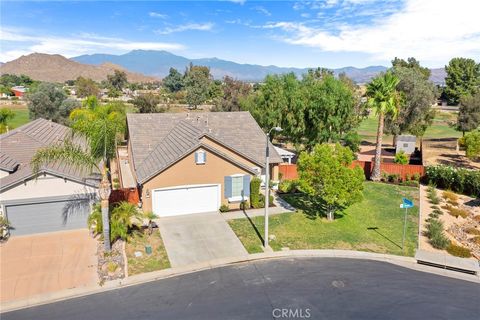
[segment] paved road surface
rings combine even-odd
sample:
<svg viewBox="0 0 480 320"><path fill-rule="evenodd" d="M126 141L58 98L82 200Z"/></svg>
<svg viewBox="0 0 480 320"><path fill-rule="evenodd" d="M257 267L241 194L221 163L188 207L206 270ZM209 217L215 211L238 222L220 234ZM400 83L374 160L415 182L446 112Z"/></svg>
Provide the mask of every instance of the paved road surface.
<svg viewBox="0 0 480 320"><path fill-rule="evenodd" d="M125 319L269 319L389 319L473 319L477 320L480 313L480 285L473 283L415 271L381 262L327 258L308 258L261 261L200 272L66 301L13 312L2 315L1 320L20 319L93 319L97 320L110 319L120 320Z"/></svg>

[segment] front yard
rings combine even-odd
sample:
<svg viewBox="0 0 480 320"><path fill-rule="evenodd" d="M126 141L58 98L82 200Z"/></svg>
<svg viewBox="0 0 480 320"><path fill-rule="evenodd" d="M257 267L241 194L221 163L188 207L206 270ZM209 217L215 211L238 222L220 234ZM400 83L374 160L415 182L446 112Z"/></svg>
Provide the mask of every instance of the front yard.
<svg viewBox="0 0 480 320"><path fill-rule="evenodd" d="M128 262L128 273L131 275L154 271L169 268L170 264L168 258L160 233L157 228L151 235L138 231L132 233L127 242L125 250ZM152 247L152 253L147 255L145 245L148 245ZM136 251L139 256L135 256Z"/></svg>
<svg viewBox="0 0 480 320"><path fill-rule="evenodd" d="M270 240L270 246L275 250L282 250L282 248L297 249L349 249L382 253L413 256L418 240L418 188L405 187L379 183L365 182L364 200L348 208L343 212L336 215L336 221L330 222L318 215L318 209L314 208L306 196L302 194L295 195L289 194L281 197L300 210L295 213L286 213L270 216L270 235L275 238ZM264 235L264 217L255 217L250 221L246 219L238 219L229 221L230 225L242 242L249 253L262 252L262 241L257 234ZM401 249L404 215L404 210L399 208L403 196L414 200L415 207L408 211L407 229L404 254Z"/></svg>

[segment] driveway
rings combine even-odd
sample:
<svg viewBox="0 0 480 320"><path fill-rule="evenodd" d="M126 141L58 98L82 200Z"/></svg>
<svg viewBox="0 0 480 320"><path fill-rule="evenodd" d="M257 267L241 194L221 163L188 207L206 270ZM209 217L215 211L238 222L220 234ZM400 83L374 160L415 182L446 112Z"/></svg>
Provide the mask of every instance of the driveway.
<svg viewBox="0 0 480 320"><path fill-rule="evenodd" d="M76 287L91 285L98 282L97 273L96 241L89 234L87 229L57 232L28 236L11 237L7 242L0 245L0 285L1 289L0 302L27 298L36 295Z"/></svg>
<svg viewBox="0 0 480 320"><path fill-rule="evenodd" d="M248 254L240 241L221 215L216 211L211 213L204 213L161 218L158 223L162 238L172 267L176 267L218 259L239 256L247 256Z"/></svg>

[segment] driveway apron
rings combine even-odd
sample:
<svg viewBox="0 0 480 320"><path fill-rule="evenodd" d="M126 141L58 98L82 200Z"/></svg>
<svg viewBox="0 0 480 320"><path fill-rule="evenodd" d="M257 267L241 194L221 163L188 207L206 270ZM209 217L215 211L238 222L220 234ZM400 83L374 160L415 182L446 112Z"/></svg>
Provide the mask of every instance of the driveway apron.
<svg viewBox="0 0 480 320"><path fill-rule="evenodd" d="M167 217L159 219L159 227L164 244L172 267L178 267L217 259L240 256L247 256L248 254L240 241L227 223L217 211L210 213L206 213L185 215L173 217Z"/></svg>

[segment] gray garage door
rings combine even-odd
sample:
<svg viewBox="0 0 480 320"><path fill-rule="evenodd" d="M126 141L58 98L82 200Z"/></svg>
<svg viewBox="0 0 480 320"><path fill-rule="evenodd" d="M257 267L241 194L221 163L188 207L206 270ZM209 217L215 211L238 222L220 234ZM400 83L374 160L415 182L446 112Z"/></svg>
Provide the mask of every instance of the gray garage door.
<svg viewBox="0 0 480 320"><path fill-rule="evenodd" d="M12 227L10 231L11 235L24 235L49 232L76 229L87 227L87 218L90 211L90 202L86 199L78 199L76 200L51 200L44 202L38 202L25 204L6 205L6 209L7 217Z"/></svg>

